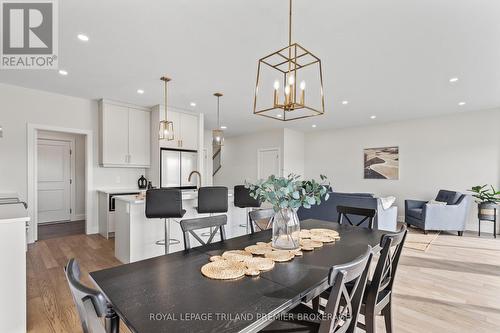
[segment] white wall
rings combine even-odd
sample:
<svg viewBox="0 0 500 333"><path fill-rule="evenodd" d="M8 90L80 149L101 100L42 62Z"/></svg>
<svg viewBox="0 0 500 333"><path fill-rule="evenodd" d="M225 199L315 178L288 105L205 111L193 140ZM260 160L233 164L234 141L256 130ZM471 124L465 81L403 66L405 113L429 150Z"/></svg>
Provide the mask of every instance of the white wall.
<svg viewBox="0 0 500 333"><path fill-rule="evenodd" d="M217 185L227 186L231 189L234 185L243 184L245 180L249 181L253 181L257 180L257 150L264 148L279 148L281 153L281 159L283 163L283 129L268 131L254 133L249 135L245 135L226 138L222 151L222 167L214 177L214 184Z"/></svg>
<svg viewBox="0 0 500 333"><path fill-rule="evenodd" d="M305 165L306 177L317 177L322 173L329 177L335 191L348 192L369 192L381 196L393 195L397 197L397 203L400 216L404 215L404 199L433 199L439 189L448 189L464 192L473 185L489 183L500 187L500 110L495 110L461 113L451 116L445 116L363 127L307 133L305 137ZM363 180L363 148L399 146L400 154L400 180ZM467 228L471 230L477 230L477 207L473 205ZM484 232L492 230L490 225L484 222Z"/></svg>
<svg viewBox="0 0 500 333"><path fill-rule="evenodd" d="M98 141L98 112L97 101L89 100L18 87L10 85L0 84L0 122L4 130L4 137L0 139L0 192L18 192L25 200L27 196L27 124L30 123L88 130L93 131L94 154L94 188L109 187L136 187L138 178L144 173L144 169L123 168L102 168L97 165L99 153ZM92 230L97 233L97 221L88 221L96 228Z"/></svg>
<svg viewBox="0 0 500 333"><path fill-rule="evenodd" d="M86 197L85 188L85 136L83 135L45 131L39 131L38 136L39 139L46 139L68 141L74 141L73 153L75 158L75 172L73 182L75 196L72 201L72 207L73 211L72 216L72 220L78 220L85 219L85 195Z"/></svg>
<svg viewBox="0 0 500 333"><path fill-rule="evenodd" d="M291 173L303 176L305 171L305 146L304 148L305 140L304 133L298 131L285 128L283 134L283 175L286 176Z"/></svg>

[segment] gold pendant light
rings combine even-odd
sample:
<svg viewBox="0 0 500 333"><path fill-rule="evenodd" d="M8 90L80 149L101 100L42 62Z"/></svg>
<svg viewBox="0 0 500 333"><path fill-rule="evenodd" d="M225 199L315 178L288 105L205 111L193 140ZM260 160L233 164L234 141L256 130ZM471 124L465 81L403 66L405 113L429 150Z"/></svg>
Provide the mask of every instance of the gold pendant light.
<svg viewBox="0 0 500 333"><path fill-rule="evenodd" d="M165 76L164 76L160 78L164 83L164 112L165 116L164 120L161 120L159 124L159 140L166 140L170 141L174 140L174 131L173 122L168 120L167 107L167 100L168 92L167 85L170 80L172 79Z"/></svg>
<svg viewBox="0 0 500 333"><path fill-rule="evenodd" d="M324 114L324 102L322 72L321 60L297 43L292 43L292 0L289 0L288 46L260 59L258 65L254 104L254 114L263 116L283 121L305 118ZM308 87L306 100L306 81Z"/></svg>
<svg viewBox="0 0 500 333"><path fill-rule="evenodd" d="M224 96L223 95L222 93L213 93L215 94L213 95L217 97L217 128L212 130L213 138L213 146L215 147L219 147L223 146L224 142L224 133L222 129L221 131L220 124L220 97Z"/></svg>

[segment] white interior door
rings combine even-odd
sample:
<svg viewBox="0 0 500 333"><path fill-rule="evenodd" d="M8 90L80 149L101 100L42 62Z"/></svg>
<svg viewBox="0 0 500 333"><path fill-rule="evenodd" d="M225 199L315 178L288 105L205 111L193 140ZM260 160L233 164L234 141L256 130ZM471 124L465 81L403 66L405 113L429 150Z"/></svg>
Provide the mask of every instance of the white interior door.
<svg viewBox="0 0 500 333"><path fill-rule="evenodd" d="M38 223L65 221L69 221L71 217L71 192L70 190L71 186L70 182L71 178L71 158L70 153L71 145L69 141L59 141L38 139L38 174L37 178L38 182Z"/></svg>
<svg viewBox="0 0 500 333"><path fill-rule="evenodd" d="M280 152L278 148L272 148L270 149L260 149L258 152L258 178L262 179L266 178L271 175L280 176L280 163L281 165L280 156Z"/></svg>

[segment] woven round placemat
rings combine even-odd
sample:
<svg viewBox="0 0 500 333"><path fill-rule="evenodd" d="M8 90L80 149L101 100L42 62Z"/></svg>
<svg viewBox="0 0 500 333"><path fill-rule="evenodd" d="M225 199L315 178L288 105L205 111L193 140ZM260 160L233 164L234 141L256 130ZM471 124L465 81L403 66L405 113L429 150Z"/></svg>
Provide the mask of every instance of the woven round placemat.
<svg viewBox="0 0 500 333"><path fill-rule="evenodd" d="M335 241L335 238L325 235L321 235L317 234L319 235L312 235L310 239L312 241L320 242L325 243L330 243Z"/></svg>
<svg viewBox="0 0 500 333"><path fill-rule="evenodd" d="M263 255L267 252L272 251L272 249L269 244L265 243L261 243L263 244L258 244L245 247L245 251L257 255Z"/></svg>
<svg viewBox="0 0 500 333"><path fill-rule="evenodd" d="M215 255L216 256L212 256L208 259L212 262L219 260L221 260L225 259L221 256Z"/></svg>
<svg viewBox="0 0 500 333"><path fill-rule="evenodd" d="M311 248L309 247L318 248L323 246L323 243L318 241L314 241L309 239L302 239L301 241L300 239L300 244L302 247Z"/></svg>
<svg viewBox="0 0 500 333"><path fill-rule="evenodd" d="M205 276L211 279L223 280L236 279L244 276L248 268L242 263L237 261L229 260L218 260L208 263L201 267L201 273Z"/></svg>
<svg viewBox="0 0 500 333"><path fill-rule="evenodd" d="M264 256L276 262L284 262L289 261L293 259L295 255L290 251L284 250L274 250L274 251L266 253Z"/></svg>
<svg viewBox="0 0 500 333"><path fill-rule="evenodd" d="M336 231L331 229L317 228L316 229L312 229L310 230L311 234L316 235L325 235L334 238L340 238L339 233Z"/></svg>
<svg viewBox="0 0 500 333"><path fill-rule="evenodd" d="M306 229L302 229L301 231L300 229L299 236L301 238L311 238L312 234L310 231L311 230Z"/></svg>
<svg viewBox="0 0 500 333"><path fill-rule="evenodd" d="M249 268L247 269L256 269L262 271L267 271L273 269L275 265L274 261L272 259L259 257L249 257L242 262Z"/></svg>
<svg viewBox="0 0 500 333"><path fill-rule="evenodd" d="M233 260L240 261L244 261L245 257L252 257L252 254L243 250L231 250L229 251L225 251L222 255L223 258Z"/></svg>
<svg viewBox="0 0 500 333"><path fill-rule="evenodd" d="M255 277L255 276L259 276L260 275L260 271L258 269L250 268L245 271L245 275Z"/></svg>

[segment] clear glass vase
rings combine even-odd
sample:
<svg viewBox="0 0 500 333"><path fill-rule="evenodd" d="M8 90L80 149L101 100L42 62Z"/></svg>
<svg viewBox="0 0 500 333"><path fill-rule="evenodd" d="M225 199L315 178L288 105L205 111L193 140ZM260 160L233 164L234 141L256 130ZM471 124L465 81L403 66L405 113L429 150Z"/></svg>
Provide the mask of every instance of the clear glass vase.
<svg viewBox="0 0 500 333"><path fill-rule="evenodd" d="M296 210L289 208L284 208L275 213L273 219L272 229L273 233L272 240L272 246L277 249L290 250L298 249L300 247L299 240L300 225Z"/></svg>

